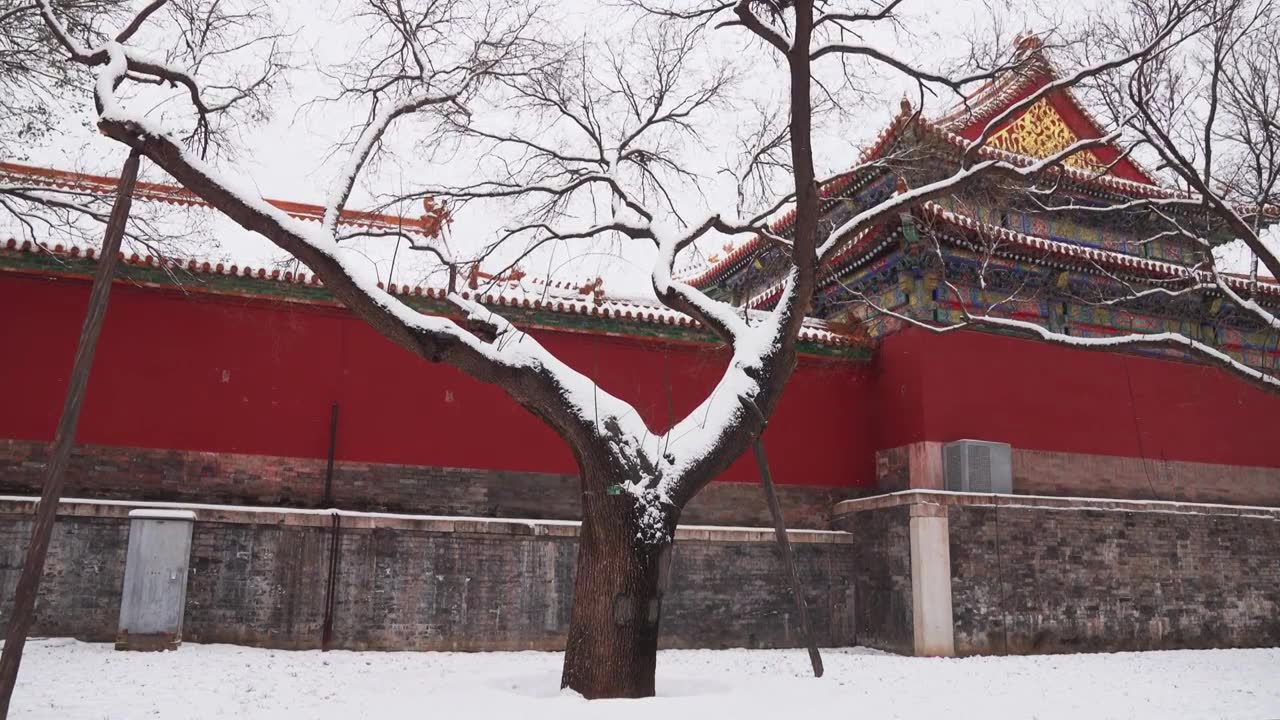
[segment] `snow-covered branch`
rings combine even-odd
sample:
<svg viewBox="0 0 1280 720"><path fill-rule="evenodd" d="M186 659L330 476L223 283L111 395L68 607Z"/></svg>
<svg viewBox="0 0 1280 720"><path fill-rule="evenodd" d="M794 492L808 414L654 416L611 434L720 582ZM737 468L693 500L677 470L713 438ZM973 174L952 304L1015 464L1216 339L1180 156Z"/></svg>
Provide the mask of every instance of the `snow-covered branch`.
<svg viewBox="0 0 1280 720"><path fill-rule="evenodd" d="M885 201L857 213L832 231L828 237L817 249L818 262L824 263L840 250L842 241L884 222L900 213L934 199L948 195L984 179L1002 176L1027 181L1059 167L1065 160L1082 151L1103 146L1112 141L1121 133L1117 130L1100 138L1078 140L1057 152L1026 164L1019 164L1005 159L990 159L959 168L946 177L915 188L906 189Z"/></svg>
<svg viewBox="0 0 1280 720"><path fill-rule="evenodd" d="M1280 377L1245 364L1217 347L1177 332L1132 332L1096 337L1084 337L1053 330L1037 322L994 314L1009 298L978 309L972 308L969 298L952 282L944 278L941 283L949 292L963 316L963 321L941 324L922 321L910 315L880 306L864 295L859 295L859 300L876 312L909 325L935 332L948 332L977 327L987 327L1010 331L1058 344L1084 349L1113 350L1137 347L1158 347L1180 350L1220 365L1237 374L1272 390L1280 391ZM941 249L936 250L941 258Z"/></svg>
<svg viewBox="0 0 1280 720"><path fill-rule="evenodd" d="M1171 4L1160 17L1159 24L1150 37L1130 51L1100 61L1062 77L1056 78L989 118L979 135L970 142L965 152L966 162L972 162L994 133L1006 123L1051 93L1078 86L1085 81L1128 66L1141 65L1152 62L1154 57L1193 36L1194 32L1186 29L1187 22L1203 4L1202 0L1188 0Z"/></svg>

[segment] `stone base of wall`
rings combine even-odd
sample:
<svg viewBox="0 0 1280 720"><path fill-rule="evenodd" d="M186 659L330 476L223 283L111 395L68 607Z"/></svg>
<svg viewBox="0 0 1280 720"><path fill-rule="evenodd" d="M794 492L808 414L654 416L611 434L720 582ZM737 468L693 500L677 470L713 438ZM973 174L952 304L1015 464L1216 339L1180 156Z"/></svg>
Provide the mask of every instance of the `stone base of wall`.
<svg viewBox="0 0 1280 720"><path fill-rule="evenodd" d="M903 506L870 509L853 517L846 515L836 517L839 529L848 532L853 542L848 548L851 554L854 635L860 645L905 655L913 655L913 597L909 526L909 507Z"/></svg>
<svg viewBox="0 0 1280 720"><path fill-rule="evenodd" d="M956 655L1280 646L1280 509L1223 505L909 491L839 503L833 523L856 535L891 518L893 543L865 554L896 559L894 570L872 562L872 584L902 584L903 553L911 570L909 634L915 654L929 654L940 637L922 637L921 622L945 620ZM926 583L915 521L938 518L946 537L950 573ZM894 594L858 595L860 617L876 617L881 633L903 639L903 590ZM863 588L862 559L855 564L854 576ZM911 542L904 542L902 528L911 521ZM921 602L922 592L938 602Z"/></svg>
<svg viewBox="0 0 1280 720"><path fill-rule="evenodd" d="M1012 451L1013 490L1015 494L1118 499L1157 500L1261 506L1280 506L1280 468L1238 466L1022 449L1014 447ZM880 492L943 489L942 442L923 441L876 452L877 487Z"/></svg>
<svg viewBox="0 0 1280 720"><path fill-rule="evenodd" d="M183 631L184 640L292 649L321 648L328 624L333 648L395 650L563 650L572 602L578 523L563 521L525 521L186 505L195 512ZM802 645L790 590L771 530L687 526L679 529L661 626L661 645L668 648L797 647ZM107 642L115 640L129 529L128 511L146 503L68 502L60 506L32 633ZM792 531L789 535L820 646L854 645L851 536L832 531ZM0 627L7 617L32 525L33 500L0 497Z"/></svg>
<svg viewBox="0 0 1280 720"><path fill-rule="evenodd" d="M1019 494L1127 499L1142 499L1271 507L1280 506L1280 468L1239 466L1015 449L1012 455L1014 491Z"/></svg>
<svg viewBox="0 0 1280 720"><path fill-rule="evenodd" d="M580 519L579 482L575 475L347 462L335 462L330 501L325 498L326 460L319 459L87 445L75 446L67 473L65 497L312 508L333 507L358 511L571 520ZM770 527L772 523L759 484L715 482L702 491L683 512L682 523ZM781 484L776 487L789 528L828 529L833 504L871 491ZM40 494L48 447L47 443L17 440L0 440L0 494Z"/></svg>

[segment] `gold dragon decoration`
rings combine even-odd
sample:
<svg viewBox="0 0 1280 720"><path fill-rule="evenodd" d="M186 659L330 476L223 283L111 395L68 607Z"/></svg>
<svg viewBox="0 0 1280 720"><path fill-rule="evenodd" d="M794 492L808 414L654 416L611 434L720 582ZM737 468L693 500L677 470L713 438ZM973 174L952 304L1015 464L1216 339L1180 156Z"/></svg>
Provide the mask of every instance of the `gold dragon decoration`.
<svg viewBox="0 0 1280 720"><path fill-rule="evenodd" d="M1022 115L992 136L988 142L991 147L1035 158L1045 158L1062 151L1080 139L1071 130L1063 119L1053 108L1046 99L1042 98L1025 111ZM1094 172L1105 170L1105 165L1091 150L1081 150L1069 156L1064 161L1066 165Z"/></svg>

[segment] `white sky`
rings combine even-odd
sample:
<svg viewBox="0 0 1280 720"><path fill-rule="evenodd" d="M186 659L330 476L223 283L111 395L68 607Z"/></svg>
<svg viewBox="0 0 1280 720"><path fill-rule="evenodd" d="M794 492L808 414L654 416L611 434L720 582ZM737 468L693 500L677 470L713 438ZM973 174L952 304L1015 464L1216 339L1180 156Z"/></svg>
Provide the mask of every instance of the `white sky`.
<svg viewBox="0 0 1280 720"><path fill-rule="evenodd" d="M273 118L242 135L237 159L217 162L224 172L268 197L320 204L343 156L329 156L329 151L363 115L363 108L305 104L335 88L320 70L351 56L364 38L350 25L350 0L289 0L273 4L278 24L290 34L293 69L288 84L275 94ZM988 4L975 0L906 3L907 32L867 38L868 42L919 64L936 67L965 49L962 33L989 24ZM601 274L611 295L647 297L651 249L636 242L619 250L611 245L556 247L537 256L526 268L533 274L580 282ZM367 173L347 207L362 208L372 203L372 192L411 189L424 183L476 178L479 160L463 150L447 161L434 164L411 149L415 138L412 125L403 125L387 142L402 149L399 160ZM833 173L852 165L859 149L887 124L907 86L890 74L870 81L882 89L817 138L819 173ZM52 167L115 175L126 155L122 146L93 133L87 87L78 112L67 112L64 131L41 146L30 148L25 161ZM183 249L208 257L258 266L285 257L281 250L208 211L174 213L164 225L190 237ZM741 114L728 111L705 119L707 147L689 147L689 164L707 177L699 186L706 198L688 192L683 209L694 216L712 209L733 211L734 187L717 174ZM755 46L745 46L743 30L713 31L702 48L708 58L736 57L750 78L741 93L757 98L776 96L785 86L784 71ZM570 37L592 36L611 43L627 43L632 23L606 0L549 4L554 26ZM461 257L519 218L510 202L464 208L457 216L447 241ZM425 253L400 252L393 281L415 283L425 280L433 264ZM382 240L358 246L386 281L394 243ZM1046 20L1007 20L1008 32L1041 26ZM703 244L704 255L722 251L722 237ZM1090 10L1093 0L1063 10L1081 17ZM151 167L146 179L169 181L163 173ZM951 104L952 97L937 99L933 111ZM141 38L163 48L165 37ZM1001 11L1011 16L1021 15L1007 8Z"/></svg>

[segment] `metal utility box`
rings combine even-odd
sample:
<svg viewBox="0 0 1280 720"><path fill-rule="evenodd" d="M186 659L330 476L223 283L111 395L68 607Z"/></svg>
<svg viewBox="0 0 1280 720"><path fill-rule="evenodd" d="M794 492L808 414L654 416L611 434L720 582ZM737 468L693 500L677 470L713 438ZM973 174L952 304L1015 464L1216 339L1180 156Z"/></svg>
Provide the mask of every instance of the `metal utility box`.
<svg viewBox="0 0 1280 720"><path fill-rule="evenodd" d="M960 440L943 445L944 487L949 491L980 493L1000 493L1007 494L1012 492L1011 446L1003 443L974 440Z"/></svg>
<svg viewBox="0 0 1280 720"><path fill-rule="evenodd" d="M117 650L175 650L181 642L194 515L192 511L139 509L130 512L130 528L116 646Z"/></svg>

